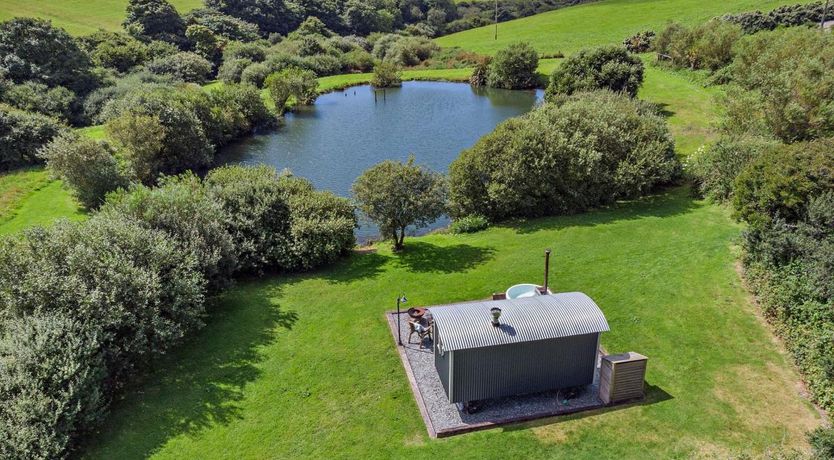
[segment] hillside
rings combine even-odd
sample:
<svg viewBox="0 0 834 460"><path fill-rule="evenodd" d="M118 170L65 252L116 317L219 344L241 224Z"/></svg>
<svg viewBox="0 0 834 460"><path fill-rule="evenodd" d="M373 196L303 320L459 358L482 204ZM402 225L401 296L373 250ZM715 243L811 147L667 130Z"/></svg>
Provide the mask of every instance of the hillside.
<svg viewBox="0 0 834 460"><path fill-rule="evenodd" d="M726 13L753 10L768 10L785 4L810 3L806 0L781 1L769 0L762 1L752 0L605 0L599 2L570 7L499 24L498 40L494 40L494 26L487 26L437 38L437 43L444 47L456 46L477 52L491 54L513 42L522 41L530 42L538 51L548 53L561 52L569 54L582 48L604 44L621 43L624 38L642 30L659 29L667 22L673 20L684 23L695 23Z"/></svg>
<svg viewBox="0 0 834 460"><path fill-rule="evenodd" d="M38 17L52 20L54 24L65 29L71 34L80 35L91 33L98 29L113 30L120 30L125 14L127 0L41 0L31 1L9 0L0 0L0 20L5 20L15 17ZM181 14L202 6L202 0L170 0Z"/></svg>

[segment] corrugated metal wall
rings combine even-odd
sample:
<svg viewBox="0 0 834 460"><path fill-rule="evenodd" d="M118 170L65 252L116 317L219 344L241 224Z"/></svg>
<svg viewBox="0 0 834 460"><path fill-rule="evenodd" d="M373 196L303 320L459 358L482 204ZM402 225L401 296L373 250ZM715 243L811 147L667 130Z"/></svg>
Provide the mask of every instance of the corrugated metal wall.
<svg viewBox="0 0 834 460"><path fill-rule="evenodd" d="M449 369L451 356L451 352L445 352L442 356L438 349L438 339L439 335L437 326L435 322L433 333L435 367L438 373L438 375L445 390L447 395L449 394Z"/></svg>
<svg viewBox="0 0 834 460"><path fill-rule="evenodd" d="M462 402L507 396L591 384L593 380L596 358L598 332L570 337L455 351L451 394L447 389L451 402Z"/></svg>

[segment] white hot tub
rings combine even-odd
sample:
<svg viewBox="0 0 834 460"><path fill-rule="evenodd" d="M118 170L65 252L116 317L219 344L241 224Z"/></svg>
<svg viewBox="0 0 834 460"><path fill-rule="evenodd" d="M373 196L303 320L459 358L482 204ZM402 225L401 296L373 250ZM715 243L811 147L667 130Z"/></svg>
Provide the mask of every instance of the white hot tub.
<svg viewBox="0 0 834 460"><path fill-rule="evenodd" d="M533 284L518 284L508 288L505 295L507 299L514 299L538 296L540 292L537 285Z"/></svg>

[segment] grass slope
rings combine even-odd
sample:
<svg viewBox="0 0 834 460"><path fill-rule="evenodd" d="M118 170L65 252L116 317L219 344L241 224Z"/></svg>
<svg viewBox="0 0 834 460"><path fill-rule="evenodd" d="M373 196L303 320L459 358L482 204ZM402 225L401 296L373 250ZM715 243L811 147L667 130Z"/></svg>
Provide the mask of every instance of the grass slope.
<svg viewBox="0 0 834 460"><path fill-rule="evenodd" d="M730 246L739 230L723 208L693 200L685 187L655 197L582 215L527 221L465 236L438 235L409 239L405 253L395 254L384 248L375 253L356 254L331 269L317 273L242 283L218 301L206 328L186 344L155 363L143 382L127 390L99 435L91 440L85 458L418 458L566 458L575 459L727 457L746 450L756 455L775 444L806 449L803 432L820 423L817 414L795 391L798 378L755 313L736 273ZM544 248L552 247L556 256L551 282L558 291L584 290L600 304L612 326L601 342L611 352L635 350L648 355L648 400L642 403L439 440L429 440L382 315L402 291L414 306L481 298L516 283L540 280Z"/></svg>
<svg viewBox="0 0 834 460"><path fill-rule="evenodd" d="M121 24L124 19L127 0L0 0L0 21L10 19L14 17L37 17L51 20L55 25L63 28L73 35L82 35L92 33L99 29L114 31L122 30ZM169 0L181 14L202 6L202 0Z"/></svg>
<svg viewBox="0 0 834 460"><path fill-rule="evenodd" d="M806 3L810 0L606 0L561 9L499 24L498 40L493 40L494 26L487 26L441 37L435 41L443 47L460 47L477 52L491 54L513 42L528 41L541 52L562 52L568 54L583 48L606 44L617 44L630 35L648 29L658 30L667 22L673 20L684 23L695 23L730 12L753 10L768 10L784 4Z"/></svg>
<svg viewBox="0 0 834 460"><path fill-rule="evenodd" d="M48 225L56 219L63 217L74 219L82 218L83 214L76 200L62 186L60 181L51 180L47 172L40 167L12 172L0 175L0 235L16 232L33 225Z"/></svg>

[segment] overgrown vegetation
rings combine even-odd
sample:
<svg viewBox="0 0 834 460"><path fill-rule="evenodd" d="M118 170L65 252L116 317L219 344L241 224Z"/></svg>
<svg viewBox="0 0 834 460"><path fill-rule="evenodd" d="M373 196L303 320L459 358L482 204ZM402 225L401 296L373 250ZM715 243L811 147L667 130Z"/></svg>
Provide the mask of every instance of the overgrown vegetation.
<svg viewBox="0 0 834 460"><path fill-rule="evenodd" d="M701 151L693 158L691 170L703 193L713 199L732 203L736 216L748 225L743 238L743 261L747 279L757 296L764 312L786 344L801 371L817 403L829 410L834 406L834 341L834 314L830 308L834 299L834 261L830 257L834 252L834 155L829 74L834 43L830 34L809 27L795 27L755 33L735 39L730 53L719 53L726 57L716 75L729 82L725 99L726 115L721 126L723 137L716 144ZM826 434L819 432L813 435L822 444ZM820 444L817 449L824 453L825 447Z"/></svg>
<svg viewBox="0 0 834 460"><path fill-rule="evenodd" d="M485 77L486 85L491 87L509 89L526 89L536 87L539 83L539 78L537 72L539 58L538 54L530 44L525 42L521 42L512 44L501 50L489 61ZM480 67L476 67L476 74L482 71ZM475 80L480 81L482 77L475 75Z"/></svg>
<svg viewBox="0 0 834 460"><path fill-rule="evenodd" d="M53 227L29 229L19 238L0 241L0 403L0 453L9 458L54 458L66 456L80 436L96 428L114 395L141 368L202 326L210 295L225 287L234 275L265 270L304 270L332 262L353 246L355 221L352 204L327 192L317 192L304 180L280 176L273 170L229 167L213 172L205 182L192 175L166 178L155 188L138 185L111 195L102 210L84 223L60 222Z"/></svg>
<svg viewBox="0 0 834 460"><path fill-rule="evenodd" d="M480 213L492 220L501 220L510 217L529 217L579 212L620 198L635 197L676 179L680 172L680 166L674 154L674 144L663 119L649 105L609 91L599 91L555 99L525 115L502 123L490 134L480 139L473 148L464 151L450 166L450 207L454 217Z"/></svg>
<svg viewBox="0 0 834 460"><path fill-rule="evenodd" d="M577 92L605 89L616 92L622 92L632 97L636 96L638 90L643 81L644 68L641 60L622 47L601 47L592 49L583 50L567 58L552 74L547 89L547 96L552 97L558 94L570 95Z"/></svg>

